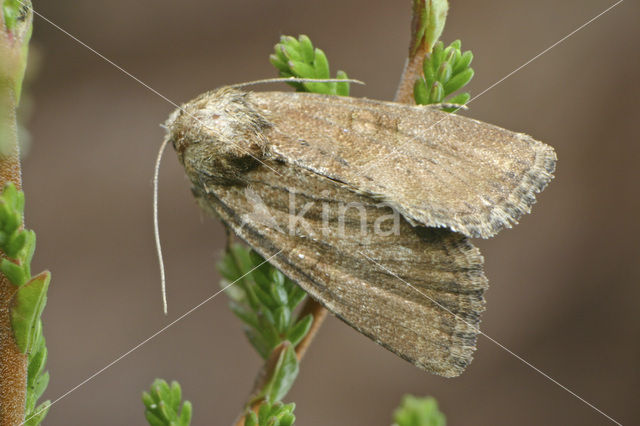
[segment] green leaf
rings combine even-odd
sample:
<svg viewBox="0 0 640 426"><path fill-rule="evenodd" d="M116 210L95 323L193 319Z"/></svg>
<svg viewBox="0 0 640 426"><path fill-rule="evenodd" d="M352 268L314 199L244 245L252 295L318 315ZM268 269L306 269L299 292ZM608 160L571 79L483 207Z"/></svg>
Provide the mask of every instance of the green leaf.
<svg viewBox="0 0 640 426"><path fill-rule="evenodd" d="M48 400L36 408L37 401L41 397L48 385L49 381L49 374L44 369L47 358L47 351L45 341L42 332L42 321L38 319L35 331L33 333L33 344L28 354L27 381L27 387L25 409L25 416L26 424L37 425L42 421L48 410L49 404Z"/></svg>
<svg viewBox="0 0 640 426"><path fill-rule="evenodd" d="M232 248L232 252L235 258L238 263L240 270L243 274L247 273L265 260L252 250L248 250L243 246L239 244L235 244ZM256 270L254 273L258 271Z"/></svg>
<svg viewBox="0 0 640 426"><path fill-rule="evenodd" d="M271 409L271 407L265 404L263 404L259 407L258 414L258 424L261 425L267 425L270 419Z"/></svg>
<svg viewBox="0 0 640 426"><path fill-rule="evenodd" d="M150 411L146 411L145 413L145 417L148 423L152 426L164 426L167 424L164 420L163 418L162 418Z"/></svg>
<svg viewBox="0 0 640 426"><path fill-rule="evenodd" d="M314 76L315 78L326 79L330 78L330 74L329 63L327 58L324 52L321 49L317 48L315 49L314 68L315 69Z"/></svg>
<svg viewBox="0 0 640 426"><path fill-rule="evenodd" d="M278 303L274 300L270 294L265 291L259 286L255 286L252 288L259 302L263 304L268 310L274 310L278 307Z"/></svg>
<svg viewBox="0 0 640 426"><path fill-rule="evenodd" d="M3 56L2 61L6 61L0 68L0 81L14 91L17 102L19 102L24 74L26 68L28 48L32 30L32 25L31 0L0 0L2 9L0 15L0 30L3 34L0 37L0 51L6 52ZM5 144L10 142L3 138L0 143ZM6 130L3 125L0 131ZM6 151L6 145L1 148Z"/></svg>
<svg viewBox="0 0 640 426"><path fill-rule="evenodd" d="M456 40L450 44L449 48L452 49L459 51L461 48L461 42L458 38L458 40Z"/></svg>
<svg viewBox="0 0 640 426"><path fill-rule="evenodd" d="M35 381L32 389L29 389L29 398L33 401L34 406L38 398L43 394L47 387L49 382L50 377L48 372L46 372L39 376Z"/></svg>
<svg viewBox="0 0 640 426"><path fill-rule="evenodd" d="M273 349L280 345L289 336L298 343L308 330L305 324L296 323L293 312L306 296L305 292L292 281L270 264L264 263L264 259L251 249L236 244L224 256L217 266L227 282L233 282L239 277L252 271L245 279L238 283L238 294L229 294L231 311L245 324L245 333L251 344L264 359L268 358ZM291 333L293 326L298 327Z"/></svg>
<svg viewBox="0 0 640 426"><path fill-rule="evenodd" d="M289 306L291 310L295 309L306 297L306 292L296 284L287 279L287 280L291 285L291 289L288 294Z"/></svg>
<svg viewBox="0 0 640 426"><path fill-rule="evenodd" d="M21 250L23 249L26 243L27 237L27 232L23 231L21 232L16 232L11 235L6 243L5 248L5 254L10 258L16 258Z"/></svg>
<svg viewBox="0 0 640 426"><path fill-rule="evenodd" d="M282 46L282 50L284 54L290 61L303 62L303 58L301 53L299 52L297 42L292 37L291 40L287 40L287 44ZM294 41L297 44L293 44Z"/></svg>
<svg viewBox="0 0 640 426"><path fill-rule="evenodd" d="M29 385L29 381L34 380L43 373L47 358L48 353L45 345L44 344L44 339L40 338L36 343L41 347L35 349L35 345L28 363L28 387Z"/></svg>
<svg viewBox="0 0 640 426"><path fill-rule="evenodd" d="M39 413L44 404L46 406L47 401L36 408L37 401L41 397L48 385L49 381L49 376L48 371L44 373L40 374L34 379L28 379L28 384L26 396L25 413L25 419L29 419L34 416L40 419L44 418L47 413Z"/></svg>
<svg viewBox="0 0 640 426"><path fill-rule="evenodd" d="M280 335L285 334L289 326L291 318L291 313L287 306L281 306L275 310L275 323L276 329Z"/></svg>
<svg viewBox="0 0 640 426"><path fill-rule="evenodd" d="M428 7L427 8L427 27L425 33L425 41L428 46L433 46L434 44L439 38L444 28L447 14L449 6L447 0L427 0Z"/></svg>
<svg viewBox="0 0 640 426"><path fill-rule="evenodd" d="M414 86L414 97L416 104L420 105L429 103L429 99L427 91L427 85L424 79L416 79Z"/></svg>
<svg viewBox="0 0 640 426"><path fill-rule="evenodd" d="M443 62L438 70L437 77L438 81L444 85L447 81L448 82L452 75L452 69L451 65L447 62Z"/></svg>
<svg viewBox="0 0 640 426"><path fill-rule="evenodd" d="M293 346L288 342L284 342L285 348L281 352L273 372L272 376L263 389L261 393L266 401L272 403L281 400L288 392L292 386L299 371L298 361Z"/></svg>
<svg viewBox="0 0 640 426"><path fill-rule="evenodd" d="M245 334L246 334L249 341L254 348L263 359L267 359L271 351L274 346L261 334L259 330L246 330Z"/></svg>
<svg viewBox="0 0 640 426"><path fill-rule="evenodd" d="M170 396L171 406L174 411L175 411L179 410L180 403L182 399L181 389L180 385L176 382L172 383L176 385L171 387L170 392Z"/></svg>
<svg viewBox="0 0 640 426"><path fill-rule="evenodd" d="M295 421L295 417L293 413L295 406L294 402L286 405L279 402L272 404L264 401L260 406L257 414L252 411L248 412L245 416L245 426L289 426L293 425Z"/></svg>
<svg viewBox="0 0 640 426"><path fill-rule="evenodd" d="M264 306L256 295L256 290L259 287L248 283L243 285L246 296L246 302L250 308L257 312L261 312L262 306Z"/></svg>
<svg viewBox="0 0 640 426"><path fill-rule="evenodd" d="M419 0L414 0L413 4L414 6L413 16L419 15L420 23L415 34L415 43L414 52L415 52L424 38L426 31L428 23L428 15L427 8L421 8L423 2Z"/></svg>
<svg viewBox="0 0 640 426"><path fill-rule="evenodd" d="M316 78L315 71L314 67L304 62L291 60L288 63L289 67L293 74L302 78Z"/></svg>
<svg viewBox="0 0 640 426"><path fill-rule="evenodd" d="M217 268L221 275L229 281L233 281L242 275L238 267L235 259L232 253L226 253L218 263Z"/></svg>
<svg viewBox="0 0 640 426"><path fill-rule="evenodd" d="M37 331L38 322L45 305L47 297L47 292L50 280L50 273L46 271L31 279L27 284L20 287L16 293L14 305L11 313L12 326L18 348L24 353L30 351L33 344L34 335Z"/></svg>
<svg viewBox="0 0 640 426"><path fill-rule="evenodd" d="M447 95L452 93L458 90L466 85L473 78L474 72L472 68L468 68L453 77L445 84L444 89Z"/></svg>
<svg viewBox="0 0 640 426"><path fill-rule="evenodd" d="M458 95L449 99L447 99L447 103L453 104L456 105L464 105L469 101L470 97L469 93L462 93ZM443 110L448 112L452 112L460 108L443 108Z"/></svg>
<svg viewBox="0 0 640 426"><path fill-rule="evenodd" d="M286 280L284 274L283 274L278 270L274 268L273 268L268 272L270 280L273 284L274 284L278 286L283 286L284 285ZM278 300L277 296L275 299ZM285 297L286 299L286 295L285 293Z"/></svg>
<svg viewBox="0 0 640 426"><path fill-rule="evenodd" d="M35 249L35 233L30 230L22 230L22 219L24 208L24 193L17 190L14 184L10 182L5 187L0 197L0 227L2 231L0 233L0 248L11 260L4 258L0 264L0 269L14 285L21 286L31 279L30 263Z"/></svg>
<svg viewBox="0 0 640 426"><path fill-rule="evenodd" d="M472 79L474 72L470 65L474 55L469 51L462 53L460 40L456 40L445 48L442 42L436 43L431 54L423 61L423 69L424 77L417 79L414 85L414 99L417 105L445 103L464 104L470 99L470 95L466 93L447 98L447 97L463 87ZM443 111L455 112L458 108L448 108L442 107Z"/></svg>
<svg viewBox="0 0 640 426"><path fill-rule="evenodd" d="M394 426L446 426L446 417L439 411L437 403L435 399L431 397L420 398L410 395L405 395L401 405L394 413Z"/></svg>
<svg viewBox="0 0 640 426"><path fill-rule="evenodd" d="M283 49L283 45L286 44L287 37L285 36L281 36L280 39L279 43L274 46L274 55L282 62L286 63L288 59L285 50Z"/></svg>
<svg viewBox="0 0 640 426"><path fill-rule="evenodd" d="M47 388L49 381L49 376L48 372L39 371L32 373L31 363L29 363L28 369L27 388L25 410L26 415L25 418L27 418L34 414L35 406L38 400ZM44 368L44 364L40 367Z"/></svg>
<svg viewBox="0 0 640 426"><path fill-rule="evenodd" d="M25 267L17 264L5 258L0 263L0 271L8 278L11 283L18 287L22 286L26 283L29 278L29 274L25 271Z"/></svg>
<svg viewBox="0 0 640 426"><path fill-rule="evenodd" d="M240 246L238 248L246 251L245 255L248 259L247 263L243 266L243 270L248 271L253 270L251 276L255 282L264 288L268 288L270 281L269 275L270 265L264 262L266 260L253 250Z"/></svg>
<svg viewBox="0 0 640 426"><path fill-rule="evenodd" d="M463 53L462 53L460 57L456 62L453 70L454 74L457 74L469 67L473 59L473 55L471 51L467 51Z"/></svg>
<svg viewBox="0 0 640 426"><path fill-rule="evenodd" d="M2 230L8 234L16 232L22 223L22 216L20 212L15 210L11 210L11 206L7 206L7 210L2 211L3 215L2 220Z"/></svg>
<svg viewBox="0 0 640 426"><path fill-rule="evenodd" d="M290 36L282 36L274 48L274 54L270 55L270 61L278 70L281 77L294 77L308 79L330 79L330 71L328 59L322 50L314 47L310 39L305 35L300 35L298 40ZM323 83L317 82L288 82L299 91L347 96L349 92L349 82L340 83L330 82ZM339 71L336 78L343 79L348 78L345 72Z"/></svg>
<svg viewBox="0 0 640 426"><path fill-rule="evenodd" d="M436 81L431 88L429 95L429 103L440 103L443 101L444 97L444 89L442 85L439 81Z"/></svg>
<svg viewBox="0 0 640 426"><path fill-rule="evenodd" d="M444 51L444 56L443 63L447 63L451 64L455 63L457 57L460 53L459 48L457 50L455 47L455 43L457 42L453 42L452 44L447 47Z"/></svg>
<svg viewBox="0 0 640 426"><path fill-rule="evenodd" d="M234 314L244 322L244 323L253 328L258 328L258 322L257 315L252 311L239 304L232 301L229 306Z"/></svg>
<svg viewBox="0 0 640 426"><path fill-rule="evenodd" d="M304 338L309 331L313 322L313 314L307 314L307 315L295 323L294 327L291 327L286 336L287 340L289 340L294 347Z"/></svg>
<svg viewBox="0 0 640 426"><path fill-rule="evenodd" d="M182 407L181 413L179 419L179 424L182 425L186 426L190 424L192 416L193 409L192 405L190 401L185 401Z"/></svg>
<svg viewBox="0 0 640 426"><path fill-rule="evenodd" d="M171 395L169 386L166 381L162 380L158 381L156 381L154 387L155 387L155 391L160 401L164 402L166 405L168 402L171 406L170 401Z"/></svg>
<svg viewBox="0 0 640 426"><path fill-rule="evenodd" d="M24 212L24 193L18 190L13 182L8 182L5 186L2 194L1 199L8 207L10 211L14 212L20 218L19 220L21 223L21 218Z"/></svg>
<svg viewBox="0 0 640 426"><path fill-rule="evenodd" d="M431 54L430 59L431 67L435 73L444 59L444 48L442 42L438 42L434 47Z"/></svg>
<svg viewBox="0 0 640 426"><path fill-rule="evenodd" d="M50 408L51 402L47 400L40 405L34 410L33 414L26 416L25 419L24 425L29 426L38 426L43 420L47 414Z"/></svg>
<svg viewBox="0 0 640 426"><path fill-rule="evenodd" d="M275 319L273 313L269 311L263 311L262 314L258 316L259 321L259 325L258 329L259 333L263 336L268 345L269 353L277 346L281 343L281 339L280 334L276 328L275 323Z"/></svg>
<svg viewBox="0 0 640 426"><path fill-rule="evenodd" d="M4 22L6 29L12 32L15 28L19 17L21 12L22 5L20 1L16 0L3 0L3 6Z"/></svg>
<svg viewBox="0 0 640 426"><path fill-rule="evenodd" d="M272 275L272 283L270 287L270 291L271 299L278 305L288 305L288 297L287 292L285 288L285 284L284 275L278 271L274 267Z"/></svg>
<svg viewBox="0 0 640 426"><path fill-rule="evenodd" d="M153 383L149 392L143 392L142 396L142 400L145 407L145 417L150 425L155 426L187 426L190 424L192 415L192 406L190 402L186 401L181 405L182 394L180 384L174 380L170 386L163 379L156 379Z"/></svg>
<svg viewBox="0 0 640 426"><path fill-rule="evenodd" d="M279 70L282 71L286 71L288 70L288 66L286 62L286 61L281 60L279 56L275 54L271 54L269 57L271 64Z"/></svg>
<svg viewBox="0 0 640 426"><path fill-rule="evenodd" d="M444 28L448 9L448 2L445 0L414 0L414 17L415 11L420 10L420 24L415 34L416 41L414 44L416 50L423 41L427 47L427 51L430 51L439 38ZM421 7L424 3L424 8Z"/></svg>
<svg viewBox="0 0 640 426"><path fill-rule="evenodd" d="M48 401L36 408L37 401L41 397L49 382L49 374L43 370L46 363L47 353L44 337L42 335L42 321L39 320L34 339L35 342L30 353L28 355L27 382L27 387L25 409L25 418L28 424L38 424L44 417L48 408Z"/></svg>
<svg viewBox="0 0 640 426"><path fill-rule="evenodd" d="M302 57L305 62L313 62L314 58L314 48L312 43L308 36L304 35L299 35L299 48Z"/></svg>
<svg viewBox="0 0 640 426"><path fill-rule="evenodd" d="M259 426L259 421L258 416L255 412L251 411L245 416L245 426Z"/></svg>
<svg viewBox="0 0 640 426"><path fill-rule="evenodd" d="M36 245L36 235L34 231L30 230L23 230L26 236L25 243L23 247L22 258L24 262L29 268L29 275L30 273L30 265L35 251Z"/></svg>

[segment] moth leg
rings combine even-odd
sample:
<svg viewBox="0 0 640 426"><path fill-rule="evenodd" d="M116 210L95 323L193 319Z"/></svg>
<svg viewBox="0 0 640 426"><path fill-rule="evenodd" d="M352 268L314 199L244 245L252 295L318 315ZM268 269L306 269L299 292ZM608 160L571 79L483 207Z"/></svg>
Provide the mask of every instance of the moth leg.
<svg viewBox="0 0 640 426"><path fill-rule="evenodd" d="M226 239L225 248L228 253L231 250L232 246L235 241L236 237L235 238L235 233L233 230L226 222L222 221L223 224L225 229Z"/></svg>
<svg viewBox="0 0 640 426"><path fill-rule="evenodd" d="M451 108L458 110L463 109L461 110L466 110L470 109L464 104L446 103L434 103L436 104L417 105L421 107L432 109L439 110Z"/></svg>

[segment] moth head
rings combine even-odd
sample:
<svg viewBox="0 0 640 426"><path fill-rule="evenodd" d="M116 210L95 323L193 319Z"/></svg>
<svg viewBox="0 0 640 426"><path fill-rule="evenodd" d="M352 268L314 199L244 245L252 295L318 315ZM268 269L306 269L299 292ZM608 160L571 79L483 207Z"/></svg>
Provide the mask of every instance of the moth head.
<svg viewBox="0 0 640 426"><path fill-rule="evenodd" d="M237 183L247 171L259 166L265 154L267 139L264 134L272 125L251 103L250 94L226 87L208 92L183 105L171 114L165 125L169 134L168 137L187 173L192 179L206 177L220 183Z"/></svg>

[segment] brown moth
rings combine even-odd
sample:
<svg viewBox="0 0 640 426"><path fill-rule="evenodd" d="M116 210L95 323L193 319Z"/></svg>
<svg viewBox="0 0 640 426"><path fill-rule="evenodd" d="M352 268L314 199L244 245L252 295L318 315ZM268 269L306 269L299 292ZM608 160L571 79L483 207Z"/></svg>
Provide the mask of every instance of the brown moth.
<svg viewBox="0 0 640 426"><path fill-rule="evenodd" d="M552 148L525 135L429 107L346 97L284 92L246 93L226 86L199 96L175 111L167 121L168 136L191 182L194 195L203 209L218 218L265 258L278 254L269 261L346 323L418 367L443 376L458 376L471 361L488 283L483 271L483 258L467 237L489 237L517 222L519 216L530 211L535 195L550 182L557 158Z"/></svg>

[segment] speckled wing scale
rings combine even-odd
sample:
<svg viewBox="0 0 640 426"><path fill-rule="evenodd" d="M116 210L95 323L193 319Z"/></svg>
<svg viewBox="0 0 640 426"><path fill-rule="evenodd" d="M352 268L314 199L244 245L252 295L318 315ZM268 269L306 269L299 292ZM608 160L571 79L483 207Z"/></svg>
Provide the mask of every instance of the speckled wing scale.
<svg viewBox="0 0 640 426"><path fill-rule="evenodd" d="M478 332L479 314L484 308L483 293L488 284L482 269L483 258L467 236L489 236L512 223L533 204L533 194L541 190L551 178L555 157L551 148L531 138L470 119L425 108L385 102L299 93L244 93L227 87L204 94L183 106L168 119L169 136L192 183L193 191L202 208L221 219L265 258L278 253L271 262L338 317L383 346L425 370L448 377L459 375L471 361ZM390 221L397 225L394 233L384 229ZM304 224L297 219L304 211ZM257 212L268 213L266 221Z"/></svg>
<svg viewBox="0 0 640 426"><path fill-rule="evenodd" d="M299 93L272 92L252 94L256 107L270 115L277 131L270 143L271 150L288 162L345 183L357 190L387 201L411 222L433 227L445 227L472 237L490 237L505 227L511 227L523 213L529 212L536 193L542 190L552 178L556 157L552 148L527 136L461 116L442 112L432 108L356 98L339 98Z"/></svg>

